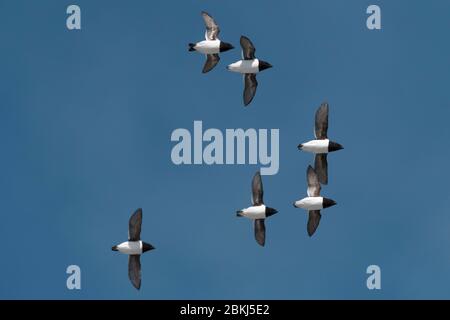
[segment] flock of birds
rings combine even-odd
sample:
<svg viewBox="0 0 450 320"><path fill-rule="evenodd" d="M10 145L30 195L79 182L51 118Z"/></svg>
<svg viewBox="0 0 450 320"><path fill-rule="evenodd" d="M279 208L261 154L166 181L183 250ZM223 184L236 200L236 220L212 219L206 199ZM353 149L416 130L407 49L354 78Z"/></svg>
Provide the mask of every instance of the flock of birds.
<svg viewBox="0 0 450 320"><path fill-rule="evenodd" d="M256 50L250 39L242 35L240 39L240 44L242 48L242 59L227 66L228 71L236 72L243 74L245 87L243 97L244 105L248 106L255 96L258 84L256 77L256 74L273 66L270 63L257 59L255 55ZM206 55L206 61L203 68L203 73L206 73L210 71L219 63L220 59L219 53L228 51L234 48L234 46L219 39L220 28L213 18L207 12L202 12L202 16L206 25L205 40L195 43L189 43L189 51L196 51Z"/></svg>
<svg viewBox="0 0 450 320"><path fill-rule="evenodd" d="M315 118L315 139L299 145L297 149L315 154L315 167L308 166L306 175L307 183L307 197L293 203L294 207L307 210L309 215L307 226L307 232L310 237L314 234L318 227L321 219L321 210L336 205L334 200L321 196L321 184L328 184L328 169L327 154L336 151L343 149L342 145L329 140L327 136L329 107L327 103L323 103L317 110ZM254 221L254 229L256 242L260 245L264 247L266 236L265 219L277 213L278 211L265 205L263 199L263 187L262 180L259 170L254 176L252 182L252 206L236 212L238 217L245 217Z"/></svg>
<svg viewBox="0 0 450 320"><path fill-rule="evenodd" d="M328 167L327 154L344 148L341 145L328 139L328 121L329 107L327 103L323 103L316 112L315 119L315 139L298 145L299 150L315 154L314 169L310 164L307 169L307 197L294 202L294 207L307 210L309 214L307 226L307 232L310 237L314 234L318 227L321 219L321 210L337 205L334 200L320 196L321 184L328 185ZM130 218L129 223L128 241L112 247L112 250L129 255L128 272L130 280L134 287L139 290L141 285L141 270L140 255L155 248L152 245L142 241L140 237L142 221L142 209L137 209ZM256 79L256 74L264 70L273 67L267 62L255 58L255 48L250 40L246 36L241 36L240 41L243 59L229 65L226 69L243 74L245 87L243 97L245 107L249 105L255 96L258 83ZM248 218L254 221L254 232L256 241L260 246L265 246L266 234L265 219L277 213L276 209L266 206L263 200L263 185L259 170L254 176L252 182L252 206L238 211L236 216ZM220 61L219 53L235 48L230 44L219 40L220 28L208 13L201 12L206 25L205 40L200 42L189 44L189 51L196 51L206 55L206 61L203 68L203 74L211 71Z"/></svg>

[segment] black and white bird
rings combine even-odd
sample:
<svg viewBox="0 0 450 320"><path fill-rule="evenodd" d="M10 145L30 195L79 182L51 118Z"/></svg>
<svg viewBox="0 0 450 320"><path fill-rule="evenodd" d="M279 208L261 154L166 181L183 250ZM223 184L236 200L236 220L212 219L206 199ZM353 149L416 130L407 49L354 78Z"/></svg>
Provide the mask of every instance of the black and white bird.
<svg viewBox="0 0 450 320"><path fill-rule="evenodd" d="M246 36L241 36L240 42L242 49L242 57L243 59L229 65L227 68L229 71L236 72L240 73L244 75L244 83L245 87L243 97L245 107L249 105L255 96L258 84L256 77L256 74L262 71L272 67L272 65L267 62L260 60L255 57L255 48L250 40Z"/></svg>
<svg viewBox="0 0 450 320"><path fill-rule="evenodd" d="M321 214L320 210L336 205L336 201L320 196L320 192L321 188L317 174L311 166L308 166L307 171L307 181L308 187L307 191L308 197L302 199L294 202L294 207L298 208L302 208L309 211L309 215L307 227L307 232L310 237L314 234L319 224L321 218Z"/></svg>
<svg viewBox="0 0 450 320"><path fill-rule="evenodd" d="M137 209L134 214L130 217L129 224L129 240L118 245L112 247L112 250L121 252L121 253L129 255L128 272L129 278L134 287L139 290L141 285L141 268L140 257L144 252L155 249L152 245L145 242L141 241L140 237L142 221L142 209Z"/></svg>
<svg viewBox="0 0 450 320"><path fill-rule="evenodd" d="M218 36L220 32L220 28L211 16L206 12L202 11L202 16L206 25L205 40L200 42L194 43L189 43L189 51L196 51L205 54L207 58L202 71L204 73L211 71L218 63L220 59L219 53L224 52L230 50L234 48L231 44L219 40Z"/></svg>
<svg viewBox="0 0 450 320"><path fill-rule="evenodd" d="M255 239L259 245L264 246L265 244L265 219L279 212L275 209L265 206L263 200L263 188L261 176L259 170L254 176L252 182L252 206L241 210L237 211L237 217L245 217L254 220L254 225Z"/></svg>
<svg viewBox="0 0 450 320"><path fill-rule="evenodd" d="M328 127L328 121L329 107L328 103L323 103L316 112L315 119L315 139L305 143L298 145L298 149L315 154L315 170L319 178L320 183L324 184L328 184L328 169L327 154L344 148L338 143L329 140L327 135Z"/></svg>

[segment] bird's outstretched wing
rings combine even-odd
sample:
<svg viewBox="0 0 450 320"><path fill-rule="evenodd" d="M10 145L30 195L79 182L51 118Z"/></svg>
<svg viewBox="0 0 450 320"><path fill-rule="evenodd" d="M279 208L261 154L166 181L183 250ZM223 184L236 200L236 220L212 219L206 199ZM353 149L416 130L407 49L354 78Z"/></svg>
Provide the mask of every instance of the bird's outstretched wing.
<svg viewBox="0 0 450 320"><path fill-rule="evenodd" d="M308 234L310 237L314 234L316 230L319 225L320 219L321 219L321 215L320 210L311 210L313 211L309 211L309 216L308 220L307 229Z"/></svg>
<svg viewBox="0 0 450 320"><path fill-rule="evenodd" d="M254 206L258 206L263 204L263 188L261 176L259 170L254 176L252 182L252 201Z"/></svg>
<svg viewBox="0 0 450 320"><path fill-rule="evenodd" d="M315 165L314 169L318 177L320 183L325 185L328 184L328 171L327 154L316 154L315 157Z"/></svg>
<svg viewBox="0 0 450 320"><path fill-rule="evenodd" d="M141 285L141 270L140 255L130 255L129 257L128 272L129 278L134 287L139 290Z"/></svg>
<svg viewBox="0 0 450 320"><path fill-rule="evenodd" d="M246 60L251 60L255 59L255 52L256 50L249 38L246 37L241 35L240 42L242 49L243 59Z"/></svg>
<svg viewBox="0 0 450 320"><path fill-rule="evenodd" d="M311 166L308 166L307 171L307 182L308 186L307 193L309 197L319 197L321 188L317 174Z"/></svg>
<svg viewBox="0 0 450 320"><path fill-rule="evenodd" d="M244 77L244 93L243 95L244 105L247 106L250 104L254 97L255 96L258 84L255 74L245 74Z"/></svg>
<svg viewBox="0 0 450 320"><path fill-rule="evenodd" d="M220 32L220 28L219 27L215 21L207 12L203 11L202 12L202 16L204 20L206 28L206 31L205 36L206 40L214 40L218 39L218 36Z"/></svg>
<svg viewBox="0 0 450 320"><path fill-rule="evenodd" d="M129 223L129 241L139 241L140 239L141 228L142 222L142 209L138 208L130 218Z"/></svg>
<svg viewBox="0 0 450 320"><path fill-rule="evenodd" d="M265 219L256 219L254 223L255 238L258 244L262 246L266 245L265 244Z"/></svg>
<svg viewBox="0 0 450 320"><path fill-rule="evenodd" d="M329 108L328 103L323 103L318 109L316 112L315 119L315 135L316 139L327 139L328 122L328 118Z"/></svg>
<svg viewBox="0 0 450 320"><path fill-rule="evenodd" d="M210 71L218 64L220 60L220 56L217 54L207 54L206 56L207 58L202 71L204 73L206 73Z"/></svg>

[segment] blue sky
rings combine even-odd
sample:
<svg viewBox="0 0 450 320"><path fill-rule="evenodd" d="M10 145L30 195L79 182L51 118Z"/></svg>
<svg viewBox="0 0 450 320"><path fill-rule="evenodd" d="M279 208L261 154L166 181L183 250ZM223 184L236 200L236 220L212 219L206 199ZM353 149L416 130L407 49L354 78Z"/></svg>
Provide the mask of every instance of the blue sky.
<svg viewBox="0 0 450 320"><path fill-rule="evenodd" d="M448 187L450 92L449 2L442 1L277 1L129 1L0 1L0 171L1 216L0 235L2 246L0 298L65 299L357 299L450 298L450 194ZM280 128L280 169L277 175L263 177L266 203L280 211L267 221L267 245L261 249L254 240L251 222L235 218L235 210L249 205L251 177L260 166L248 165L200 166L175 166L170 159L172 131L178 128L192 129L194 120L202 120L204 128ZM329 156L329 185L322 188L323 194L339 203L325 212L314 238L306 236L306 212L292 207L292 202L306 195L305 169L314 157L298 151L296 145L312 138L314 110L325 100L330 103L330 137L346 146L344 150ZM204 31L200 10L209 11L222 27L221 38L239 47L239 36L245 34L253 40L258 56L275 66L258 76L259 86L256 98L248 109L242 106L242 77L226 71L224 66L241 58L239 48L222 54L220 65L208 75L202 75L203 56L187 52L187 43L202 40ZM128 217L139 206L144 212L142 239L158 248L142 256L142 289L138 293L127 280L127 257L111 251L111 246L127 239ZM75 2L82 10L82 31L68 31L65 25L66 7ZM366 268L373 263L382 267L382 290L370 292L366 287ZM66 266L78 264L82 271L82 291L66 290ZM366 8L371 4L381 5L382 31L369 31L366 27Z"/></svg>

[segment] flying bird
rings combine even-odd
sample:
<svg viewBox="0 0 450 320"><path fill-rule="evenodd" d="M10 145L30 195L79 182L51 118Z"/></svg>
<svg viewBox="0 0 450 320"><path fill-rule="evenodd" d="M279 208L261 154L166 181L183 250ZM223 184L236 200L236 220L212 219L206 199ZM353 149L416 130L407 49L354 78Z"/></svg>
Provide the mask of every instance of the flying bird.
<svg viewBox="0 0 450 320"><path fill-rule="evenodd" d="M139 290L141 285L141 268L140 257L144 252L155 249L152 245L145 242L141 241L140 237L142 221L142 209L137 209L134 214L130 217L129 224L129 240L118 245L112 247L112 250L121 252L121 253L129 255L128 270L129 279L135 288Z"/></svg>
<svg viewBox="0 0 450 320"><path fill-rule="evenodd" d="M202 11L202 16L206 25L205 40L195 43L189 43L189 51L196 51L202 53L206 55L206 61L203 68L202 72L206 73L210 71L219 63L220 59L219 53L228 51L234 48L231 44L219 40L218 36L220 32L220 28L211 16L206 12Z"/></svg>
<svg viewBox="0 0 450 320"><path fill-rule="evenodd" d="M227 68L229 71L236 72L240 73L244 75L244 91L243 98L245 107L249 105L255 96L258 84L256 77L256 74L264 70L272 67L272 65L267 62L260 60L255 57L255 52L256 50L250 39L241 35L240 42L242 49L242 55L243 59L229 65Z"/></svg>
<svg viewBox="0 0 450 320"><path fill-rule="evenodd" d="M322 103L316 112L315 119L315 139L305 143L298 145L298 149L315 154L315 170L319 178L320 183L325 185L328 184L328 169L327 154L344 148L338 143L329 140L327 135L328 127L328 121L329 107L328 103Z"/></svg>
<svg viewBox="0 0 450 320"><path fill-rule="evenodd" d="M307 181L308 187L307 191L308 197L302 199L294 202L294 207L298 208L302 208L309 211L309 215L307 227L307 232L310 237L314 234L319 224L321 218L321 214L320 210L336 205L336 201L320 196L320 192L321 188L318 177L314 169L310 166L308 166L307 171Z"/></svg>
<svg viewBox="0 0 450 320"><path fill-rule="evenodd" d="M241 210L237 211L237 217L245 217L254 220L254 225L255 239L259 245L264 246L265 244L265 219L277 213L277 210L264 205L263 196L263 188L261 176L259 170L254 176L252 182L252 206Z"/></svg>

